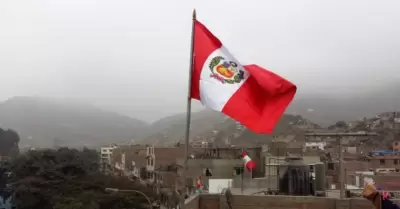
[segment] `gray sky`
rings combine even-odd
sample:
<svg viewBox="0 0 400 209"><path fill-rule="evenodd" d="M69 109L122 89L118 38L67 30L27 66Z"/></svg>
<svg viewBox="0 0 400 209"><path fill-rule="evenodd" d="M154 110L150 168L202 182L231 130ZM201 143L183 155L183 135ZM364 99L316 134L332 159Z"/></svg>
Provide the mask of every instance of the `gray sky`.
<svg viewBox="0 0 400 209"><path fill-rule="evenodd" d="M336 93L361 91L361 88L375 88L399 78L400 55L400 1L396 0L287 0L283 1L271 0L145 0L0 0L0 100L16 96L37 96L74 98L149 121L171 114L185 111L191 18L192 8L197 9L199 19L218 37L243 64L256 63L286 77L299 86L299 94L319 92ZM341 87L332 88L339 83Z"/></svg>

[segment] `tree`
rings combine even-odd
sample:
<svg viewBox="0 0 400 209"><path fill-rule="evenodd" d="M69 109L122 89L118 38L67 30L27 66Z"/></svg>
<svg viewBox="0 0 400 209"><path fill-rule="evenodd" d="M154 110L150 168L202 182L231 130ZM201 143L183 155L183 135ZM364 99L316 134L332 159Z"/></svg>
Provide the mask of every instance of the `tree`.
<svg viewBox="0 0 400 209"><path fill-rule="evenodd" d="M13 194L13 200L17 208L23 209L104 209L136 208L141 209L148 208L148 203L144 196L133 193L106 193L105 188L112 188L138 190L144 193L154 202L156 195L138 182L122 177L118 177L106 176L98 172L99 161L98 154L95 150L85 149L80 151L75 149L61 148L56 150L30 151L12 161L10 170L12 171L11 181Z"/></svg>
<svg viewBox="0 0 400 209"><path fill-rule="evenodd" d="M20 140L18 133L13 130L9 129L8 130L4 130L0 128L0 156L2 156L15 157L18 153L19 149L18 148L18 144Z"/></svg>

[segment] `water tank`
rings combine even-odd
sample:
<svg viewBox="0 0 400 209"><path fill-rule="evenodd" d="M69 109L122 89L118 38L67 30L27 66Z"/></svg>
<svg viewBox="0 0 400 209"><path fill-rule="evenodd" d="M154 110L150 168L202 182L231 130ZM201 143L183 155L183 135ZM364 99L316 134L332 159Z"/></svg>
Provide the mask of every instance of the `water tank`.
<svg viewBox="0 0 400 209"><path fill-rule="evenodd" d="M279 193L283 195L304 196L313 195L312 186L312 177L311 177L309 165L305 164L301 157L287 157L282 165L279 166Z"/></svg>
<svg viewBox="0 0 400 209"><path fill-rule="evenodd" d="M316 164L315 165L315 184L315 188L316 196L325 196L326 186L326 181L325 168L325 164L321 162Z"/></svg>

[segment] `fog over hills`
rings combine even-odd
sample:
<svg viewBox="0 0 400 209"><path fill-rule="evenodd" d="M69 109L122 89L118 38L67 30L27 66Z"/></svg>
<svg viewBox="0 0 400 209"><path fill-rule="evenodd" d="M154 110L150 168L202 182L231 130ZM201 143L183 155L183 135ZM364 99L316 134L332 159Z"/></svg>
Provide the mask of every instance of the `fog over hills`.
<svg viewBox="0 0 400 209"><path fill-rule="evenodd" d="M27 146L42 147L65 146L80 147L85 146L96 147L113 143L155 143L162 144L166 141L170 143L180 141L184 136L186 113L177 114L162 118L151 124L146 123L141 120L101 109L97 107L68 100L61 100L31 97L14 97L0 104L0 128L12 128L21 135L21 147ZM286 117L281 120L286 122L280 124L276 131L281 132L289 131L286 125L293 120L301 120L298 118L290 118L289 115L299 115L319 125L328 126L340 120L354 120L375 115L376 113L389 111L400 110L400 99L396 92L400 89L400 85L393 85L367 93L354 95L328 95L320 94L298 95L288 109ZM199 137L212 137L216 130L225 136L235 130L235 122L221 113L206 109L192 113L191 135L192 139Z"/></svg>
<svg viewBox="0 0 400 209"><path fill-rule="evenodd" d="M133 139L141 136L147 128L147 124L140 120L121 115L111 112L105 111L89 105L85 105L66 101L42 98L26 97L15 97L0 104L0 121L1 127L10 128L16 131L20 134L20 141L21 147L27 146L42 147L65 146L77 147L88 146L96 146L104 144L123 142L128 142Z"/></svg>
<svg viewBox="0 0 400 209"><path fill-rule="evenodd" d="M373 91L351 94L347 92L343 92L343 94L309 94L297 95L296 98L289 107L285 115L275 129L275 133L291 132L296 131L290 128L288 124L296 121L307 119L317 124L325 127L341 120L357 120L364 117L369 117L381 112L400 110L400 97L396 92L400 89L400 85L394 84L382 88L378 88ZM214 111L208 110L192 113L192 120L191 139L197 136L206 137L211 137L214 130L220 132L219 135L227 136L235 131L235 123L223 115ZM164 140L178 140L183 137L185 125L185 114L179 114L167 117L159 120L152 124L153 129L156 133L149 136L144 140L150 143L157 141L159 143ZM256 141L264 137L257 134L252 134L247 129L244 133L248 140L250 136ZM236 141L245 139L244 134L243 137L239 137ZM292 115L299 115L303 117L295 117Z"/></svg>
<svg viewBox="0 0 400 209"><path fill-rule="evenodd" d="M383 112L400 110L400 84L390 84L380 88L377 88L371 91L352 94L345 92L343 94L333 95L319 94L297 95L296 98L289 107L287 111L288 113L301 115L321 125L326 126L330 125L340 120L357 120L364 117L374 116L376 113Z"/></svg>

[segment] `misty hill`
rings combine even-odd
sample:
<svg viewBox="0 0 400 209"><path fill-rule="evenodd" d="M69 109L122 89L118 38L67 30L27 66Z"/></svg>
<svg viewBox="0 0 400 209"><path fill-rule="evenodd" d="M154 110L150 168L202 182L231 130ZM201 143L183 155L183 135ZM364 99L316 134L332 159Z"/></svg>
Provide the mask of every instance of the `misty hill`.
<svg viewBox="0 0 400 209"><path fill-rule="evenodd" d="M183 138L185 129L186 119L186 112L181 114L173 115L161 119L157 121L152 124L150 129L152 134L151 134L143 139L142 142L152 144L150 143L164 144L164 142L169 143L177 142ZM192 138L205 132L214 130L215 126L220 123L224 122L228 117L227 117L220 113L212 110L205 109L198 112L193 112L191 115L191 134Z"/></svg>
<svg viewBox="0 0 400 209"><path fill-rule="evenodd" d="M229 143L239 145L254 145L257 143L262 143L262 141L268 139L267 135L256 134L248 130L235 121L219 112L208 109L192 113L191 134L190 140L193 142L207 140L214 140L219 147ZM154 133L143 140L143 143L163 145L171 144L183 140L185 128L185 124L186 114L178 114L178 115L166 117L152 124ZM314 128L318 126L305 119L300 116L284 115L279 122L274 131L275 134L298 132L302 130L301 126L305 124Z"/></svg>
<svg viewBox="0 0 400 209"><path fill-rule="evenodd" d="M395 109L400 110L400 95L396 94L400 87L399 83L383 87L375 90L354 95L350 95L345 92L341 95L313 94L298 95L289 107L287 113L281 120L275 129L275 134L291 132L296 132L304 130L304 125L287 125L291 123L301 123L301 121L312 121L319 125L328 126L342 120L347 121L351 121L366 117L374 116L378 112L392 111ZM210 110L203 110L203 111L192 113L192 117L191 140L206 138L219 138L220 143L225 143L226 139L229 135L237 135L231 138L232 144L236 144L242 141L251 140L256 143L269 138L264 135L259 135L251 132L245 129L242 133L237 133L236 128L236 122L218 112ZM145 143L160 143L162 144L180 140L184 136L185 120L185 114L179 114L161 119L152 125L152 130L153 134L144 139Z"/></svg>
<svg viewBox="0 0 400 209"><path fill-rule="evenodd" d="M287 135L291 134L295 135L301 133L303 133L308 130L320 128L319 126L306 119L301 116L295 115L284 114L280 119L274 130L273 134L258 134L251 131L230 119L228 119L223 123L216 126L217 133L214 130L214 135L211 137L212 133L209 133L210 139L211 138L214 145L220 147L228 145L243 146L249 146L262 145L273 139L274 136Z"/></svg>
<svg viewBox="0 0 400 209"><path fill-rule="evenodd" d="M20 136L20 147L28 146L41 147L66 146L76 147L87 146L91 147L120 142L125 143L129 142L135 138L142 136L143 132L147 127L147 124L137 119L132 118L101 110L91 106L64 101L30 97L15 97L0 104L0 127L5 128L10 128L18 132Z"/></svg>
<svg viewBox="0 0 400 209"><path fill-rule="evenodd" d="M398 92L400 88L400 84L393 84L367 92L360 93L355 95L350 95L343 91L343 95L331 95L327 94L323 95L310 94L306 95L298 95L288 109L288 113L294 113L305 117L323 126L328 126L342 120L347 121L357 120L364 117L371 117L376 115L377 113L391 111L400 110L400 95ZM309 111L309 109L313 109L313 111Z"/></svg>
<svg viewBox="0 0 400 209"><path fill-rule="evenodd" d="M39 147L68 146L76 147L87 146L99 146L112 143L127 143L134 139L138 142L163 144L176 142L182 139L184 135L186 114L178 114L163 118L150 125L140 120L99 109L92 106L63 101L30 97L15 97L0 104L0 128L16 130L20 136L20 147L32 146ZM380 112L400 110L400 95L396 95L400 86L396 83L374 91L356 95L345 94L341 95L318 95L314 94L298 95L287 111L288 115L284 116L276 128L275 133L296 131L298 127L286 125L298 121L305 121L306 118L320 125L326 126L334 124L338 121L353 121L365 117L370 117ZM230 137L233 144L251 138L256 142L265 139L265 135L259 135L252 133L245 129L238 131L236 122L216 111L204 109L204 110L192 113L191 140L199 140L213 138L224 141Z"/></svg>

